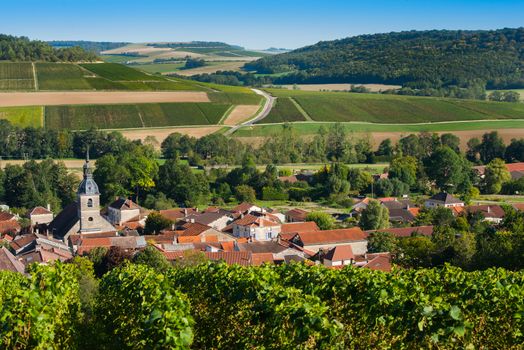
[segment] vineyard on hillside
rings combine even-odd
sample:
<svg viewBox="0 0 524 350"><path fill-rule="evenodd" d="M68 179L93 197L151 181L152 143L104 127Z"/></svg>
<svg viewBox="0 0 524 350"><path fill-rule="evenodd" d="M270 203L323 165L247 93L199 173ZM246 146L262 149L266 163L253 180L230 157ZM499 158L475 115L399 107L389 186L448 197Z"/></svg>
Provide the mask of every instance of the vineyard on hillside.
<svg viewBox="0 0 524 350"><path fill-rule="evenodd" d="M228 266L224 264L209 263L191 267L167 267L163 264L151 264L155 269L142 265L129 263L106 274L99 280L94 276L92 263L85 258L75 258L72 264L49 266L32 266L30 279L8 272L0 272L0 305L1 341L4 348L90 349L94 347L104 349L124 348L143 349L339 349L356 348L511 349L520 349L524 340L524 273L498 269L470 272L447 266L440 269L398 270L387 273L352 267L336 270L298 264L257 267Z"/></svg>

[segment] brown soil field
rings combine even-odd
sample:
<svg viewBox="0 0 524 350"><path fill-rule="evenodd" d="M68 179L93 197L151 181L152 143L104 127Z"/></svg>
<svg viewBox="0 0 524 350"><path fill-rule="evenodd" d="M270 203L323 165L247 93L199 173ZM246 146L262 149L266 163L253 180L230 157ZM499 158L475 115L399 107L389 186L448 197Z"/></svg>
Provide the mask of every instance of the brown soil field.
<svg viewBox="0 0 524 350"><path fill-rule="evenodd" d="M220 126L214 126L210 127L198 127L193 128L189 127L185 128L162 128L140 129L122 130L118 130L125 137L131 140L143 140L149 136L153 136L158 142L159 146L165 138L166 138L172 133L176 132L184 134L198 138L208 135L217 131L223 127Z"/></svg>
<svg viewBox="0 0 524 350"><path fill-rule="evenodd" d="M510 143L511 139L524 137L524 129L497 129L491 130L485 129L487 130L457 131L452 131L451 133L459 137L461 141L461 150L467 150L467 142L474 137L481 139L483 134L487 132L496 131L506 144ZM395 144L401 137L408 136L411 132L374 132L372 133L354 133L355 137L365 137L369 136L371 139L375 150L381 142L389 137ZM256 147L262 145L265 141L267 137L237 137L238 140L242 142L248 143ZM311 139L314 135L308 135L303 137L306 139ZM448 132L436 132L440 135Z"/></svg>
<svg viewBox="0 0 524 350"><path fill-rule="evenodd" d="M190 92L186 91L176 92L102 92L37 92L15 93L0 93L0 107L27 106L65 105L86 104L111 104L144 103L159 103L182 102L211 102L205 92Z"/></svg>
<svg viewBox="0 0 524 350"><path fill-rule="evenodd" d="M260 107L259 105L236 105L224 122L225 125L235 125L240 123L250 118L257 112Z"/></svg>
<svg viewBox="0 0 524 350"><path fill-rule="evenodd" d="M302 84L298 84L297 86L300 90L307 91L335 90L349 90L352 84ZM402 87L398 85L371 84L354 84L352 85L359 86L363 86L367 88L372 92L378 92L390 89L398 89ZM294 85L281 85L288 89L293 89Z"/></svg>
<svg viewBox="0 0 524 350"><path fill-rule="evenodd" d="M198 75L196 74L214 73L220 70L225 71L238 71L244 65L246 61L229 61L227 62L223 62L202 67L192 69L182 70L178 70L177 73L178 75L187 76Z"/></svg>
<svg viewBox="0 0 524 350"><path fill-rule="evenodd" d="M82 169L82 168L84 164L84 160L78 159L69 159L65 160L61 160L59 161L63 162L68 169ZM26 162L23 160L2 160L0 163L1 168L5 168L5 166L9 164L14 165L22 165ZM96 160L91 160L91 164L94 166L96 164ZM38 163L41 160L37 160Z"/></svg>

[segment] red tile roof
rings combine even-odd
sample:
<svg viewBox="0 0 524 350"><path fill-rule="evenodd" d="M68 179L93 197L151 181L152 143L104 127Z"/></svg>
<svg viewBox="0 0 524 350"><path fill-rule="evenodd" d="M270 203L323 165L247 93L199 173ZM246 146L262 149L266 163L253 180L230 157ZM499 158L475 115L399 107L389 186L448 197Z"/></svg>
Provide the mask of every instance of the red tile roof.
<svg viewBox="0 0 524 350"><path fill-rule="evenodd" d="M251 253L246 251L242 252L232 251L234 252L205 252L206 257L210 260L219 261L223 261L229 265L241 265L246 266L251 265Z"/></svg>
<svg viewBox="0 0 524 350"><path fill-rule="evenodd" d="M306 222L286 223L281 225L281 234L285 234L296 233L305 232L318 231L320 230L315 222L311 221L312 222Z"/></svg>
<svg viewBox="0 0 524 350"><path fill-rule="evenodd" d="M391 228L378 230L378 232L388 232L392 234L396 237L409 237L416 233L422 235L427 236L431 236L433 233L433 226L420 226L416 227L411 227L395 228ZM375 231L371 230L370 231L366 231L366 233L371 233Z"/></svg>
<svg viewBox="0 0 524 350"><path fill-rule="evenodd" d="M45 208L40 206L38 206L34 208L29 212L29 215L45 215L52 214L54 213Z"/></svg>
<svg viewBox="0 0 524 350"><path fill-rule="evenodd" d="M375 257L367 263L361 267L366 268L368 268L374 270L387 271L391 271L391 259L389 255L388 256L384 255L380 255Z"/></svg>
<svg viewBox="0 0 524 350"><path fill-rule="evenodd" d="M15 215L7 212L0 211L0 222L3 221L7 221L15 219Z"/></svg>
<svg viewBox="0 0 524 350"><path fill-rule="evenodd" d="M524 171L524 162L521 162L517 163L512 163L506 164L507 169L511 172L516 171Z"/></svg>
<svg viewBox="0 0 524 350"><path fill-rule="evenodd" d="M244 213L250 210L250 208L254 206L253 204L245 202L242 203L236 206L231 211Z"/></svg>
<svg viewBox="0 0 524 350"><path fill-rule="evenodd" d="M4 221L0 222L0 234L15 234L20 232L21 231L21 227L17 220L11 220L9 221Z"/></svg>
<svg viewBox="0 0 524 350"><path fill-rule="evenodd" d="M505 213L503 209L500 205L478 205L474 206L468 206L465 210L469 213L479 213L479 212L483 214L485 218L493 218L500 219L504 217Z"/></svg>
<svg viewBox="0 0 524 350"><path fill-rule="evenodd" d="M176 221L183 218L188 215L194 214L198 212L196 209L192 208L173 208L175 209L161 210L159 211L161 215L173 221Z"/></svg>
<svg viewBox="0 0 524 350"><path fill-rule="evenodd" d="M233 241L224 241L226 242L221 242L221 248L222 250L227 252L228 251L234 251L235 247L235 242Z"/></svg>
<svg viewBox="0 0 524 350"><path fill-rule="evenodd" d="M253 266L258 266L262 265L266 263L274 264L274 257L272 253L252 253L251 257Z"/></svg>
<svg viewBox="0 0 524 350"><path fill-rule="evenodd" d="M212 229L211 227L198 223L187 223L183 226L185 229L179 233L179 237L188 236L197 236L203 233L208 230Z"/></svg>
<svg viewBox="0 0 524 350"><path fill-rule="evenodd" d="M327 259L331 261L338 261L354 259L355 258L351 245L341 245L333 248L328 251L324 258Z"/></svg>
<svg viewBox="0 0 524 350"><path fill-rule="evenodd" d="M29 235L25 235L17 237L18 238L14 240L10 243L10 247L14 250L17 251L25 247L30 244L37 239L36 235L34 234L27 234Z"/></svg>
<svg viewBox="0 0 524 350"><path fill-rule="evenodd" d="M516 203L512 205L514 206L513 207L518 210L523 211L524 211L524 203Z"/></svg>
<svg viewBox="0 0 524 350"><path fill-rule="evenodd" d="M294 220L301 221L305 221L306 217L307 216L309 212L306 211L298 208L294 208L296 209L292 209L286 212L285 215L290 217Z"/></svg>
<svg viewBox="0 0 524 350"><path fill-rule="evenodd" d="M24 273L25 269L24 265L19 261L18 261L12 253L6 248L1 246L0 251L0 270L6 270L16 272Z"/></svg>
<svg viewBox="0 0 524 350"><path fill-rule="evenodd" d="M327 244L347 242L366 240L367 236L368 235L359 228L351 228L349 229L340 229L320 231L306 232L299 233L296 235L300 240L304 246L312 245Z"/></svg>

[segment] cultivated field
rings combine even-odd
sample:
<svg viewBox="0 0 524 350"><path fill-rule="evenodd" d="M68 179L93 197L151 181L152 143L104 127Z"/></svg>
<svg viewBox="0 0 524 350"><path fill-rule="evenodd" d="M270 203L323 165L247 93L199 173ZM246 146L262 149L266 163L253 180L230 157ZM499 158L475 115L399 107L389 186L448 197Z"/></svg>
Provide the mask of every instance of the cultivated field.
<svg viewBox="0 0 524 350"><path fill-rule="evenodd" d="M235 125L247 120L251 117L255 115L256 112L260 109L260 105L238 105L234 107L234 108L227 117L224 122L224 125L228 125L230 126Z"/></svg>
<svg viewBox="0 0 524 350"><path fill-rule="evenodd" d="M123 130L118 130L125 137L131 140L140 140L144 141L148 136L153 137L157 140L159 144L172 133L176 132L187 135L199 138L216 132L222 128L219 126L210 126L208 127L200 127L166 128L158 128Z"/></svg>
<svg viewBox="0 0 524 350"><path fill-rule="evenodd" d="M164 103L160 104L139 104L105 105L51 106L45 108L45 128L60 129L83 130L91 128L108 129L175 126L182 125L213 125L218 123L231 105L216 103Z"/></svg>
<svg viewBox="0 0 524 350"><path fill-rule="evenodd" d="M0 91L8 91L31 90L35 89L34 83L33 68L31 63L22 63L0 62Z"/></svg>
<svg viewBox="0 0 524 350"><path fill-rule="evenodd" d="M105 104L147 103L191 102L211 102L205 92L198 92L180 91L178 92L37 92L15 93L0 93L0 107L15 106L48 106L52 105Z"/></svg>
<svg viewBox="0 0 524 350"><path fill-rule="evenodd" d="M524 119L524 104L516 103L492 102L469 100L434 98L404 96L337 92L317 92L295 91L276 89L269 89L268 91L279 98L286 97L292 97L314 121L348 122L353 121L358 121L376 123L416 123L449 121L495 119Z"/></svg>
<svg viewBox="0 0 524 350"><path fill-rule="evenodd" d="M277 99L274 106L267 117L257 123L280 123L284 122L305 121L306 118L301 111L299 111L294 102L290 98L286 97L282 97Z"/></svg>
<svg viewBox="0 0 524 350"><path fill-rule="evenodd" d="M297 84L295 85L280 85L280 87L292 90L293 89L297 88L304 91L343 91L350 90L351 85L367 87L371 92L377 92L389 90L394 89L399 89L402 87L399 85L371 84Z"/></svg>
<svg viewBox="0 0 524 350"><path fill-rule="evenodd" d="M2 107L0 110L0 119L4 119L8 120L11 124L17 125L21 127L43 127L43 107Z"/></svg>

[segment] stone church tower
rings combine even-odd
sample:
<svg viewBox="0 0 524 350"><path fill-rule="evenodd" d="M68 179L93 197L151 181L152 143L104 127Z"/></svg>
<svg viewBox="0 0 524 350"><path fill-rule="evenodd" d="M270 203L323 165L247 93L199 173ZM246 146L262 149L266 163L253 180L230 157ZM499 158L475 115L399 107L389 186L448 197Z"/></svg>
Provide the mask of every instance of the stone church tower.
<svg viewBox="0 0 524 350"><path fill-rule="evenodd" d="M93 233L103 231L101 230L107 226L107 221L100 216L100 195L98 187L93 177L89 159L89 152L86 153L86 160L83 169L83 180L80 185L77 192L78 214L80 225L79 233Z"/></svg>

